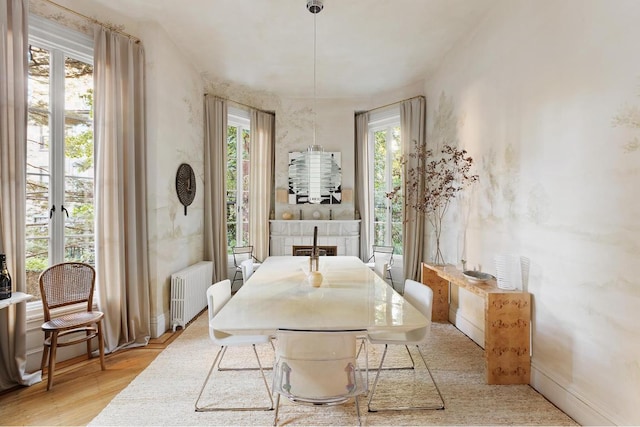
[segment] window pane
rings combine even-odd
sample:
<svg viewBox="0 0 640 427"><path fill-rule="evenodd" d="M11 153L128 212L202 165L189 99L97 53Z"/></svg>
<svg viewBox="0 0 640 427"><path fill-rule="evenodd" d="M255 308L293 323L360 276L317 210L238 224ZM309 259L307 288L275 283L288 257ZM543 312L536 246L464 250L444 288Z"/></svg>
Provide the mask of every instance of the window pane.
<svg viewBox="0 0 640 427"><path fill-rule="evenodd" d="M232 253L233 246L243 246L249 243L248 229L249 199L249 191L250 155L249 151L250 137L250 128L241 119L240 122L233 121L228 125L227 134L227 169L226 174L227 204L227 219L228 253Z"/></svg>
<svg viewBox="0 0 640 427"><path fill-rule="evenodd" d="M94 264L94 211L93 207L94 187L94 155L93 132L93 67L89 64L66 57L65 62L65 193L64 201L65 213L65 261L76 261Z"/></svg>
<svg viewBox="0 0 640 427"><path fill-rule="evenodd" d="M227 133L227 160L226 183L225 183L227 195L227 248L228 254L232 254L232 248L237 245L236 236L237 206L236 207L237 199L237 135L238 129L234 126L228 126Z"/></svg>
<svg viewBox="0 0 640 427"><path fill-rule="evenodd" d="M28 102L27 153L26 178L27 182L26 195L26 254L27 292L39 299L38 276L49 264L49 200L50 176L50 52L35 46L29 46Z"/></svg>
<svg viewBox="0 0 640 427"><path fill-rule="evenodd" d="M400 127L396 126L391 129L391 140L389 145L392 152L392 162L391 181L389 191L399 187L398 196L391 201L387 200L390 204L391 214L391 240L390 244L395 247L395 253L400 255L403 253L402 248L402 225L403 221L402 190L402 157L400 137Z"/></svg>

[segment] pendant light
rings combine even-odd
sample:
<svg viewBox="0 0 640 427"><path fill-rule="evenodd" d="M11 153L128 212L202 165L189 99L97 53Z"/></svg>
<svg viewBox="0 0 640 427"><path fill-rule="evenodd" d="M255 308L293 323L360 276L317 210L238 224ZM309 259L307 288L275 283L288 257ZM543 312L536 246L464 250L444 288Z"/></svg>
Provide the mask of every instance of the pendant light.
<svg viewBox="0 0 640 427"><path fill-rule="evenodd" d="M317 33L316 18L317 14L323 10L323 0L308 0L307 4L307 8L314 16L314 51L313 86L313 144L308 148L306 158L307 162L309 184L308 191L309 203L321 203L322 197L322 190L324 179L322 171L324 157L324 150L316 141L316 118L317 114L316 103L316 57Z"/></svg>

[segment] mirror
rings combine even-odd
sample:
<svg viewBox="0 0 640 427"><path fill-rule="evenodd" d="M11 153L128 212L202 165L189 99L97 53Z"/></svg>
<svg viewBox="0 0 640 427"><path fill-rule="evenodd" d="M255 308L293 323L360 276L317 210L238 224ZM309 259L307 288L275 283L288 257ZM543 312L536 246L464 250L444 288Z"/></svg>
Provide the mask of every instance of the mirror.
<svg viewBox="0 0 640 427"><path fill-rule="evenodd" d="M304 204L308 203L321 204L341 204L341 161L340 152L324 152L320 146L314 145L304 152L289 152L289 181L288 186L289 204Z"/></svg>

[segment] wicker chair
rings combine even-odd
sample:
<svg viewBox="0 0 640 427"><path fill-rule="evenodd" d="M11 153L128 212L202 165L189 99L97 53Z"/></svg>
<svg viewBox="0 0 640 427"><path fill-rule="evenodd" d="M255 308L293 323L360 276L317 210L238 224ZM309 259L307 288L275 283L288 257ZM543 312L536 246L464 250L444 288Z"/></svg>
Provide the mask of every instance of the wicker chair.
<svg viewBox="0 0 640 427"><path fill-rule="evenodd" d="M101 369L105 371L104 354L104 344L102 330L102 320L104 316L103 312L92 311L94 289L95 285L95 271L93 267L87 264L75 262L68 262L55 265L48 268L41 273L39 280L45 322L41 325L45 335L41 367L43 371L48 358L48 377L47 390L52 389L56 358L56 348L86 342L88 358L92 358L91 347L91 340L97 336L100 358ZM58 308L75 305L84 310L67 312L60 314Z"/></svg>

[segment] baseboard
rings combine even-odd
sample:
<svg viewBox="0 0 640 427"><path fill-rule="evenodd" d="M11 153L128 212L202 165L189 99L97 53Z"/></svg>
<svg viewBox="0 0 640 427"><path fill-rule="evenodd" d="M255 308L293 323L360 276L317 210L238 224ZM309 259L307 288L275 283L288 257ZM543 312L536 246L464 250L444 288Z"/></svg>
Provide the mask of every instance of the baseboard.
<svg viewBox="0 0 640 427"><path fill-rule="evenodd" d="M481 347L484 348L484 331L467 319L462 315L462 311L455 306L451 305L449 311L449 319L450 323L454 324L458 329L470 338L475 342Z"/></svg>
<svg viewBox="0 0 640 427"><path fill-rule="evenodd" d="M604 414L602 408L597 408L594 404L584 397L562 385L554 378L532 363L531 370L531 386L556 406L571 417L578 423L585 426L624 425L629 425L621 420L615 420L611 414Z"/></svg>
<svg viewBox="0 0 640 427"><path fill-rule="evenodd" d="M150 328L151 338L157 338L161 336L170 328L168 320L171 314L167 313L162 313L154 318L151 318L151 322Z"/></svg>

